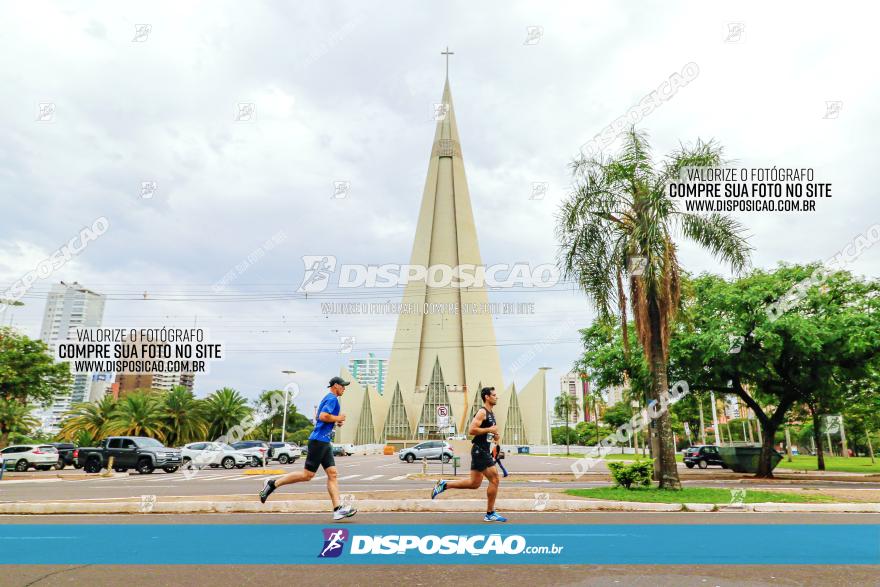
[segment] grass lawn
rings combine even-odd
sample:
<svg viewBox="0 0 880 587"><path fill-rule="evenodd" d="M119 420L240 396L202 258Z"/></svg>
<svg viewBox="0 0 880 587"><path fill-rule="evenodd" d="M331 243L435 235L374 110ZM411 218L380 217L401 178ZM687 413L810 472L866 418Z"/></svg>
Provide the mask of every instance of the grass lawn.
<svg viewBox="0 0 880 587"><path fill-rule="evenodd" d="M869 457L833 457L825 456L826 471L848 472L859 473L880 473L880 459L872 465ZM817 457L802 455L793 456L793 462L788 462L784 456L777 467L798 470L814 471L817 470Z"/></svg>
<svg viewBox="0 0 880 587"><path fill-rule="evenodd" d="M731 502L731 490L716 488L684 488L680 491L663 490L656 488L640 488L629 490L619 487L599 487L595 488L566 490L565 494L593 499L600 499L622 501L659 503L702 503L727 504ZM764 503L768 502L801 503L833 502L836 500L831 496L821 494L760 491L754 490L745 490L745 503Z"/></svg>

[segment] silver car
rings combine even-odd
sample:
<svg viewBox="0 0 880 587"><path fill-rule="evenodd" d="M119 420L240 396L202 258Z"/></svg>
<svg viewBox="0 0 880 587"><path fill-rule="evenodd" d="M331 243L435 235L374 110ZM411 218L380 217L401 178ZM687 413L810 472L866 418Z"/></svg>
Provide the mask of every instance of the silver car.
<svg viewBox="0 0 880 587"><path fill-rule="evenodd" d="M445 463L450 461L454 456L452 447L448 442L437 440L423 442L412 447L401 449L398 454L399 459L411 463L416 460L429 459L438 459Z"/></svg>

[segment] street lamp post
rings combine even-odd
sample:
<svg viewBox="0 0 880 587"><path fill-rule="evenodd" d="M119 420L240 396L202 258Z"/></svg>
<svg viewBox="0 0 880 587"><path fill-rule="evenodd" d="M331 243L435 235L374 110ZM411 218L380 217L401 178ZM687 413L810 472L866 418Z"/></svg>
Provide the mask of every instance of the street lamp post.
<svg viewBox="0 0 880 587"><path fill-rule="evenodd" d="M286 426L286 421L288 409L289 384L285 386L284 405L281 436L281 440L282 444L285 440ZM282 373L290 377L297 372L293 370L283 370Z"/></svg>

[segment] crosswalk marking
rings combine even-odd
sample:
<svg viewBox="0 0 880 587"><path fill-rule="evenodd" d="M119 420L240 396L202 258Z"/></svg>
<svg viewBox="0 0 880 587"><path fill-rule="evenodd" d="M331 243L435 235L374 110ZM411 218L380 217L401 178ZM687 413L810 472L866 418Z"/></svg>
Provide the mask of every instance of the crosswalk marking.
<svg viewBox="0 0 880 587"><path fill-rule="evenodd" d="M405 474L406 475L402 475L394 477L389 480L393 481L397 481L405 479L409 476Z"/></svg>
<svg viewBox="0 0 880 587"><path fill-rule="evenodd" d="M342 477L339 478L340 481L345 480L352 479L357 477L361 477L363 475L357 474L353 474L351 475L350 475Z"/></svg>
<svg viewBox="0 0 880 587"><path fill-rule="evenodd" d="M364 478L363 481L368 481L377 479L382 477L384 476L380 474L378 475L374 475L367 477Z"/></svg>

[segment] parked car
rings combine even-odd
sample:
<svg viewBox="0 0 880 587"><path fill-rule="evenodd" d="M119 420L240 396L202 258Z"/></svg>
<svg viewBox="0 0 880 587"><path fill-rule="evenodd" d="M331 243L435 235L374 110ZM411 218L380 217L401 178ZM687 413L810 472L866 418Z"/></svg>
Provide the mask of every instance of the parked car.
<svg viewBox="0 0 880 587"><path fill-rule="evenodd" d="M235 449L249 456L251 460L251 465L255 467L264 466L268 462L269 446L267 442L263 441L240 441L230 445Z"/></svg>
<svg viewBox="0 0 880 587"><path fill-rule="evenodd" d="M299 447L290 443L282 442L273 442L269 443L270 450L269 461L276 460L281 464L285 464L295 462L301 455Z"/></svg>
<svg viewBox="0 0 880 587"><path fill-rule="evenodd" d="M141 474L148 474L159 468L168 473L172 473L178 470L182 461L180 449L165 447L160 441L146 437L121 436L123 437L109 437L101 442L100 447L88 447L75 449L74 453L78 463L88 473L97 473L108 466L111 456L113 460L113 467L116 472L124 472L132 468Z"/></svg>
<svg viewBox="0 0 880 587"><path fill-rule="evenodd" d="M68 443L55 442L51 443L47 443L57 448L59 456L56 466L56 469L60 470L65 468L67 466L75 466L76 460L73 455L73 453L76 448L76 444Z"/></svg>
<svg viewBox="0 0 880 587"><path fill-rule="evenodd" d="M208 467L221 467L225 469L243 468L251 462L250 456L224 443L214 442L198 442L186 444L181 450L183 467L203 468Z"/></svg>
<svg viewBox="0 0 880 587"><path fill-rule="evenodd" d="M334 456L350 456L354 454L354 445L350 443L346 444L333 444L333 452Z"/></svg>
<svg viewBox="0 0 880 587"><path fill-rule="evenodd" d="M409 463L425 458L430 459L438 459L445 463L450 461L454 456L452 447L448 442L436 440L423 442L412 447L401 449L398 454L400 460L404 460Z"/></svg>
<svg viewBox="0 0 880 587"><path fill-rule="evenodd" d="M714 445L700 445L687 448L683 452L683 460L688 469L697 466L702 469L706 468L710 465L716 465L726 469L727 467L721 459L718 451L718 447Z"/></svg>
<svg viewBox="0 0 880 587"><path fill-rule="evenodd" d="M57 449L53 446L49 444L41 444L39 445L14 445L4 448L0 453L4 466L8 467L10 462L15 471L20 472L25 472L30 468L34 468L40 470L48 470L57 465L59 457Z"/></svg>

